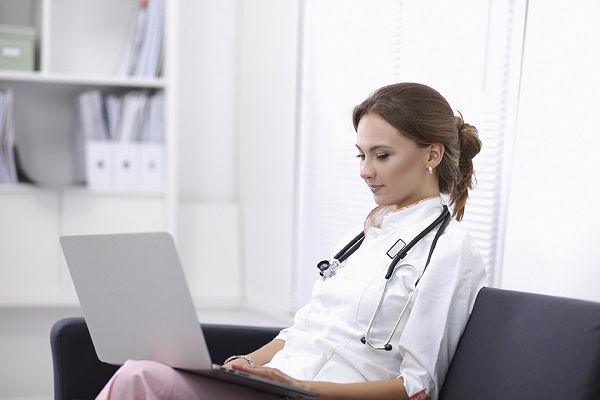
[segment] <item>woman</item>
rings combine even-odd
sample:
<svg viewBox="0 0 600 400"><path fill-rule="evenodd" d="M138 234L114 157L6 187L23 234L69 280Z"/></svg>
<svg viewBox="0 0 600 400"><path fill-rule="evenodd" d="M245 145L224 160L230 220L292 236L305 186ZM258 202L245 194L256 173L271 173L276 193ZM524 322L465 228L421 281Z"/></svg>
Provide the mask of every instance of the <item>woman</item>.
<svg viewBox="0 0 600 400"><path fill-rule="evenodd" d="M481 149L476 129L455 116L447 101L436 91L424 85L412 83L400 83L380 88L355 109L353 115L361 177L365 180L378 206L366 218L362 243L350 257L341 256L341 265L323 269L323 277L315 283L310 303L297 311L293 326L284 330L271 342L251 354L233 357L225 363L228 367L296 386L315 392L323 399L436 399L479 290L485 283L485 270L483 261L468 235L459 224L474 177L472 159ZM98 398L199 399L267 399L273 397L241 387L181 372L156 363L142 361L126 363L104 389ZM386 287L386 275L394 257L421 233L426 233L395 266ZM456 220L441 222L445 209L441 194L447 194ZM385 296L381 308L375 313L383 292ZM357 233L352 232L343 242L347 241Z"/></svg>

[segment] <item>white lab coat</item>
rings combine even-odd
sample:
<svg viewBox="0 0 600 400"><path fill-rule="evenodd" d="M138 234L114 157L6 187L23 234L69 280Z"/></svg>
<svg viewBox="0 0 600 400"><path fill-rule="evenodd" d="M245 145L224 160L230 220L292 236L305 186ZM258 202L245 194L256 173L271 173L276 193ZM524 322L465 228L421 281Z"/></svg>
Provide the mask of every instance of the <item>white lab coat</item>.
<svg viewBox="0 0 600 400"><path fill-rule="evenodd" d="M379 227L371 221L381 209L375 209L365 223L365 239L360 248L340 266L335 276L315 283L310 302L297 312L292 327L282 330L278 338L286 341L284 348L276 354L268 365L279 369L298 379L338 382L355 382L402 378L409 396L424 389L432 400L436 399L461 335L469 317L477 293L486 281L484 262L469 236L456 220L452 220L438 241L429 265L391 341L393 351L376 350L360 341L379 302L385 283L385 276L391 259L386 253L398 239L409 242L442 213L442 200L436 197L395 212L384 219ZM397 266L378 317L374 322L368 339L374 344L383 344L389 335L418 277L422 274L435 230L419 242ZM353 231L348 234L340 248L358 232Z"/></svg>

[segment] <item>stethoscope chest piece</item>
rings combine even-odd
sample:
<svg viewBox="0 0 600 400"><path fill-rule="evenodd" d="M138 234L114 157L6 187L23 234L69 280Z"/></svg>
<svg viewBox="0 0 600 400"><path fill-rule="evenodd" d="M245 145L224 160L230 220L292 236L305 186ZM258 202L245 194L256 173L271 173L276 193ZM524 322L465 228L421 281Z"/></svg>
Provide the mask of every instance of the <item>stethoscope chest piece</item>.
<svg viewBox="0 0 600 400"><path fill-rule="evenodd" d="M320 272L319 273L324 280L329 278L335 275L337 270L340 266L340 262L336 259L332 259L330 260L324 260L318 263L317 266Z"/></svg>
<svg viewBox="0 0 600 400"><path fill-rule="evenodd" d="M361 244L364 239L364 232L360 232L357 236L353 238L350 242L335 255L333 259L320 261L317 265L318 270L319 268L319 273L323 280L325 280L335 275L336 271L345 260L359 248Z"/></svg>

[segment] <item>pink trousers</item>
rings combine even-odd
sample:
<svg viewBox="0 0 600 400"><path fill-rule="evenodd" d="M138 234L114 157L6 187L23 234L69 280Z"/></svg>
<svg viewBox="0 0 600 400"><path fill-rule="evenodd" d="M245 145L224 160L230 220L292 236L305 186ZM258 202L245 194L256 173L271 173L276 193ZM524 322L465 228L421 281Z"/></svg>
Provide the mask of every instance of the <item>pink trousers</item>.
<svg viewBox="0 0 600 400"><path fill-rule="evenodd" d="M280 399L279 397L256 391L252 389L206 377L180 371L156 362L148 361L128 361L117 371L98 396L97 400L111 399L116 400L189 400L193 399L204 400L208 399L227 400L245 399L250 400L263 400Z"/></svg>

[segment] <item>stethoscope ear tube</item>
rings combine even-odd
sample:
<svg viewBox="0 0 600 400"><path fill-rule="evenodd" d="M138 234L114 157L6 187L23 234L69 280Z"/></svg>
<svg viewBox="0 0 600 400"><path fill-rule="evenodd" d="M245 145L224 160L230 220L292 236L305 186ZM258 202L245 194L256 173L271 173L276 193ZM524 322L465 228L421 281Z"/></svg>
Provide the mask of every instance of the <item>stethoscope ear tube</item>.
<svg viewBox="0 0 600 400"><path fill-rule="evenodd" d="M439 217L435 220L420 233L399 252L393 259L386 274L385 279L389 280L393 274L396 266L400 260L404 258L411 249L426 235L434 229L437 225L442 224L435 237L426 264L425 269L429 261L437 240L448 224L451 218L447 218L450 214L448 207L444 204L443 211Z"/></svg>

